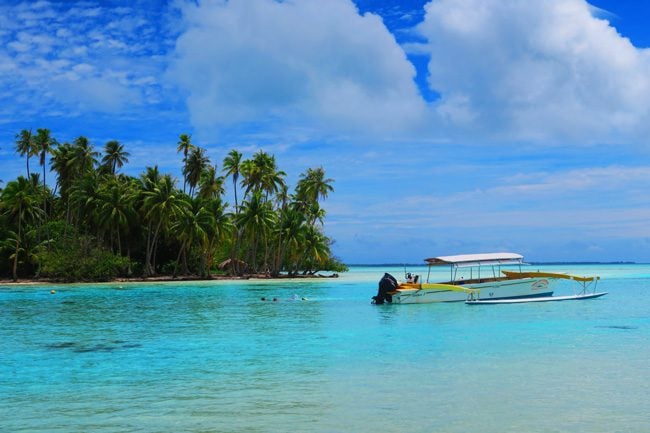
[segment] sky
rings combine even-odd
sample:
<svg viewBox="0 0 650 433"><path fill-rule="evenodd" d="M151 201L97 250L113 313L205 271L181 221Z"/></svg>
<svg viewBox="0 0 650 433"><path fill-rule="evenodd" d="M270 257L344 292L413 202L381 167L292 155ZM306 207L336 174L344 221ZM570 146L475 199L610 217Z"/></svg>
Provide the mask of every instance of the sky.
<svg viewBox="0 0 650 433"><path fill-rule="evenodd" d="M0 1L0 179L6 182L25 172L24 161L14 151L16 135L21 129L49 128L60 143L85 135L100 150L108 140L119 140L132 155L124 171L135 176L154 164L180 178L181 156L175 152L179 134L188 133L219 167L228 150L237 149L249 158L259 149L274 154L291 187L308 167L323 167L336 190L324 201L326 234L335 240L332 249L346 264L419 263L428 256L503 251L521 252L528 261L650 261L650 3L633 0L366 0L258 0L170 1L138 0L134 1Z"/></svg>

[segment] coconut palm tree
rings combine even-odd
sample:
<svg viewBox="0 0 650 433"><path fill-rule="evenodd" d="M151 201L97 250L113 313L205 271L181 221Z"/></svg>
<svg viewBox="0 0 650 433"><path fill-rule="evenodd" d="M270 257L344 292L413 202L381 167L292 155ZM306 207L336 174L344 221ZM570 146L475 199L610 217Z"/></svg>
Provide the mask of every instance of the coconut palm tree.
<svg viewBox="0 0 650 433"><path fill-rule="evenodd" d="M299 199L308 203L316 202L321 198L325 199L328 195L329 192L333 191L333 179L325 178L325 173L324 168L320 167L316 169L309 168L306 173L300 175L300 179L297 186L297 194Z"/></svg>
<svg viewBox="0 0 650 433"><path fill-rule="evenodd" d="M232 149L224 159L223 164L224 170L226 173L226 177L231 176L233 182L235 202L235 213L237 214L239 210L237 191L237 185L240 173L242 160L242 154L237 151L237 150Z"/></svg>
<svg viewBox="0 0 650 433"><path fill-rule="evenodd" d="M55 171L57 175L57 185L61 199L65 203L66 211L66 221L71 224L70 201L70 192L75 176L72 160L74 156L74 150L71 144L65 143L57 146L53 151L53 155L51 159L51 171Z"/></svg>
<svg viewBox="0 0 650 433"><path fill-rule="evenodd" d="M85 136L80 136L73 141L73 155L69 163L74 167L73 170L76 176L81 176L85 173L93 169L97 162L98 152L94 151L93 147L89 140Z"/></svg>
<svg viewBox="0 0 650 433"><path fill-rule="evenodd" d="M70 202L76 211L76 215L71 216L71 221L83 232L87 234L98 234L95 229L97 228L95 223L97 211L97 207L99 203L97 195L99 186L102 184L100 175L95 170L87 172L80 177L74 180L70 189Z"/></svg>
<svg viewBox="0 0 650 433"><path fill-rule="evenodd" d="M52 146L56 144L56 140L52 137L49 129L43 128L37 129L37 134L34 140L35 146L38 152L40 157L39 161L39 165L41 165L43 172L43 187L45 190L46 180L45 171L46 165L46 156L52 152Z"/></svg>
<svg viewBox="0 0 650 433"><path fill-rule="evenodd" d="M270 203L263 200L262 191L254 191L251 195L249 200L243 202L242 207L242 211L236 218L237 226L244 230L244 236L248 238L251 243L250 255L253 270L257 272L257 256L259 243L260 239L266 241L269 230L277 219Z"/></svg>
<svg viewBox="0 0 650 433"><path fill-rule="evenodd" d="M0 208L10 221L15 223L17 227L13 241L14 249L13 258L12 275L15 282L17 279L17 268L20 252L23 251L22 247L23 235L25 226L38 222L44 217L44 210L40 207L41 199L41 195L39 191L30 180L20 175L16 180L8 183L2 192L0 199Z"/></svg>
<svg viewBox="0 0 650 433"><path fill-rule="evenodd" d="M206 150L199 147L193 147L191 150L187 158L183 172L184 175L190 187L189 194L191 197L200 179L201 175L210 162L209 158L205 154Z"/></svg>
<svg viewBox="0 0 650 433"><path fill-rule="evenodd" d="M217 166L208 166L200 176L198 197L203 200L211 200L219 198L225 191L223 186L224 178L220 176L217 177Z"/></svg>
<svg viewBox="0 0 650 433"><path fill-rule="evenodd" d="M117 248L118 254L122 255L122 249L121 234L127 230L130 222L135 218L135 213L133 205L135 197L128 181L117 178L112 178L100 185L97 195L96 217L99 228L110 233L111 245L113 245L113 239L117 240Z"/></svg>
<svg viewBox="0 0 650 433"><path fill-rule="evenodd" d="M26 165L27 177L31 176L30 175L29 162L30 157L37 155L37 152L32 131L30 130L23 129L20 133L16 135L16 150L21 156L26 156Z"/></svg>
<svg viewBox="0 0 650 433"><path fill-rule="evenodd" d="M144 191L152 191L161 181L162 177L157 165L153 167L147 167L144 173L140 177L141 189Z"/></svg>
<svg viewBox="0 0 650 433"><path fill-rule="evenodd" d="M155 273L155 269L157 244L162 230L167 227L174 216L179 213L184 203L180 194L178 194L174 186L175 182L169 174L163 176L151 191L144 191L144 199L142 205L142 210L147 226L147 233L146 252L144 270L145 276L150 276Z"/></svg>
<svg viewBox="0 0 650 433"><path fill-rule="evenodd" d="M280 210L279 222L276 226L274 233L276 240L276 247L273 274L278 275L285 265L289 266L290 273L293 268L289 263L286 263L287 256L291 256L293 264L297 266L297 260L300 256L296 256L295 252L300 250L300 246L303 242L306 223L304 214L298 210L295 206L287 206Z"/></svg>
<svg viewBox="0 0 650 433"><path fill-rule="evenodd" d="M226 214L223 202L219 199L202 201L202 207L208 211L211 216L209 220L204 220L208 224L204 227L207 234L201 246L202 253L201 260L201 275L209 277L215 250L218 244L232 232L233 227L230 215Z"/></svg>
<svg viewBox="0 0 650 433"><path fill-rule="evenodd" d="M205 245L208 235L207 231L212 223L212 219L209 211L202 206L199 200L190 200L188 201L183 200L182 204L179 208L173 223L170 225L171 231L180 242L180 246L174 269L173 275L176 276L181 257L183 257L184 269L184 274L188 274L189 270L187 264L187 254L195 244Z"/></svg>
<svg viewBox="0 0 650 433"><path fill-rule="evenodd" d="M183 171L184 173L187 165L187 159L189 152L195 147L191 142L191 136L184 133L179 135L179 140L177 144L177 153L183 151ZM183 193L185 190L187 179L184 175Z"/></svg>
<svg viewBox="0 0 650 433"><path fill-rule="evenodd" d="M104 156L102 160L103 165L107 168L110 173L114 175L117 168L121 168L125 163L128 163L128 158L130 155L130 153L124 150L124 146L115 140L110 140L105 145L104 152Z"/></svg>
<svg viewBox="0 0 650 433"><path fill-rule="evenodd" d="M325 236L314 226L308 226L305 235L303 247L304 248L303 265L306 273L313 274L329 259L329 239Z"/></svg>
<svg viewBox="0 0 650 433"><path fill-rule="evenodd" d="M258 151L251 160L245 160L241 165L241 173L243 177L242 185L246 187L245 193L245 197L251 192L261 191L265 192L264 199L268 200L270 194L274 194L281 190L284 184L284 178L287 174L278 169L275 161L275 157L270 155L263 151Z"/></svg>

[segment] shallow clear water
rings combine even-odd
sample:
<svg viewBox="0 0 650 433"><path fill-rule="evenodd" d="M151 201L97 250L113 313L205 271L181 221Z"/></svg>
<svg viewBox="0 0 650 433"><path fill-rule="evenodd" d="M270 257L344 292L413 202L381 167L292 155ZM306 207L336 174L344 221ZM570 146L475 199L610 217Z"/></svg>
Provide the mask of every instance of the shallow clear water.
<svg viewBox="0 0 650 433"><path fill-rule="evenodd" d="M467 306L463 304L374 306L368 304L385 269L400 276L404 269L356 268L340 278L308 281L234 282L85 285L51 287L0 287L0 432L332 432L647 432L650 382L646 377L650 348L650 308L645 301L650 293L650 265L539 266L538 268L604 276L598 287L610 294L597 300L517 305ZM295 294L308 300L290 300ZM259 300L277 297L279 302Z"/></svg>

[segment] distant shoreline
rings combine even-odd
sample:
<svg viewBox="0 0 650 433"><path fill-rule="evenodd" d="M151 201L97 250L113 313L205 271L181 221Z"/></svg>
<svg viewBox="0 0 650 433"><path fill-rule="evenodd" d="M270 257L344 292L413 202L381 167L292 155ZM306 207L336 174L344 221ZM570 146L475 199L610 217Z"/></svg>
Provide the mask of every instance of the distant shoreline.
<svg viewBox="0 0 650 433"><path fill-rule="evenodd" d="M175 277L169 276L140 277L124 278L117 278L105 281L74 281L70 282L47 279L26 278L15 281L11 279L0 279L0 286L24 286L47 285L97 284L125 283L162 282L174 282L203 281L207 282L212 281L228 281L251 280L292 280L315 279L338 278L338 273L334 273L329 275L318 274L312 275L295 275L291 276L284 274L275 277L264 274L253 274L241 276L226 276L218 275L207 278L195 276L179 276Z"/></svg>
<svg viewBox="0 0 650 433"><path fill-rule="evenodd" d="M584 262L528 262L524 265L637 265L650 264L648 263L642 263L630 261L599 262L586 261ZM395 263L373 264L350 264L346 266L353 267L410 267L427 266L427 263Z"/></svg>

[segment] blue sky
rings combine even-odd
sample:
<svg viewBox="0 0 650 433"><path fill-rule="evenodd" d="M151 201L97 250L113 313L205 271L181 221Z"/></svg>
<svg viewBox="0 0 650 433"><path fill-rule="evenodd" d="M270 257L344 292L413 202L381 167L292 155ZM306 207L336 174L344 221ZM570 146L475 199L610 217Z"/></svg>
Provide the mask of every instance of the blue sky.
<svg viewBox="0 0 650 433"><path fill-rule="evenodd" d="M232 147L249 156L259 149L275 154L291 185L307 167L322 166L335 181L335 191L327 200L326 233L336 240L334 252L348 263L420 262L423 258L437 255L508 250L524 254L529 261L650 261L650 50L650 4L631 0L541 0L529 3L518 0L327 0L142 1L0 2L0 179L7 181L24 172L24 162L14 152L14 136L23 128L47 127L62 143L84 134L100 149L107 140L118 139L132 155L126 171L135 175L154 163L179 176L180 159L175 150L178 134L189 133L217 164Z"/></svg>

